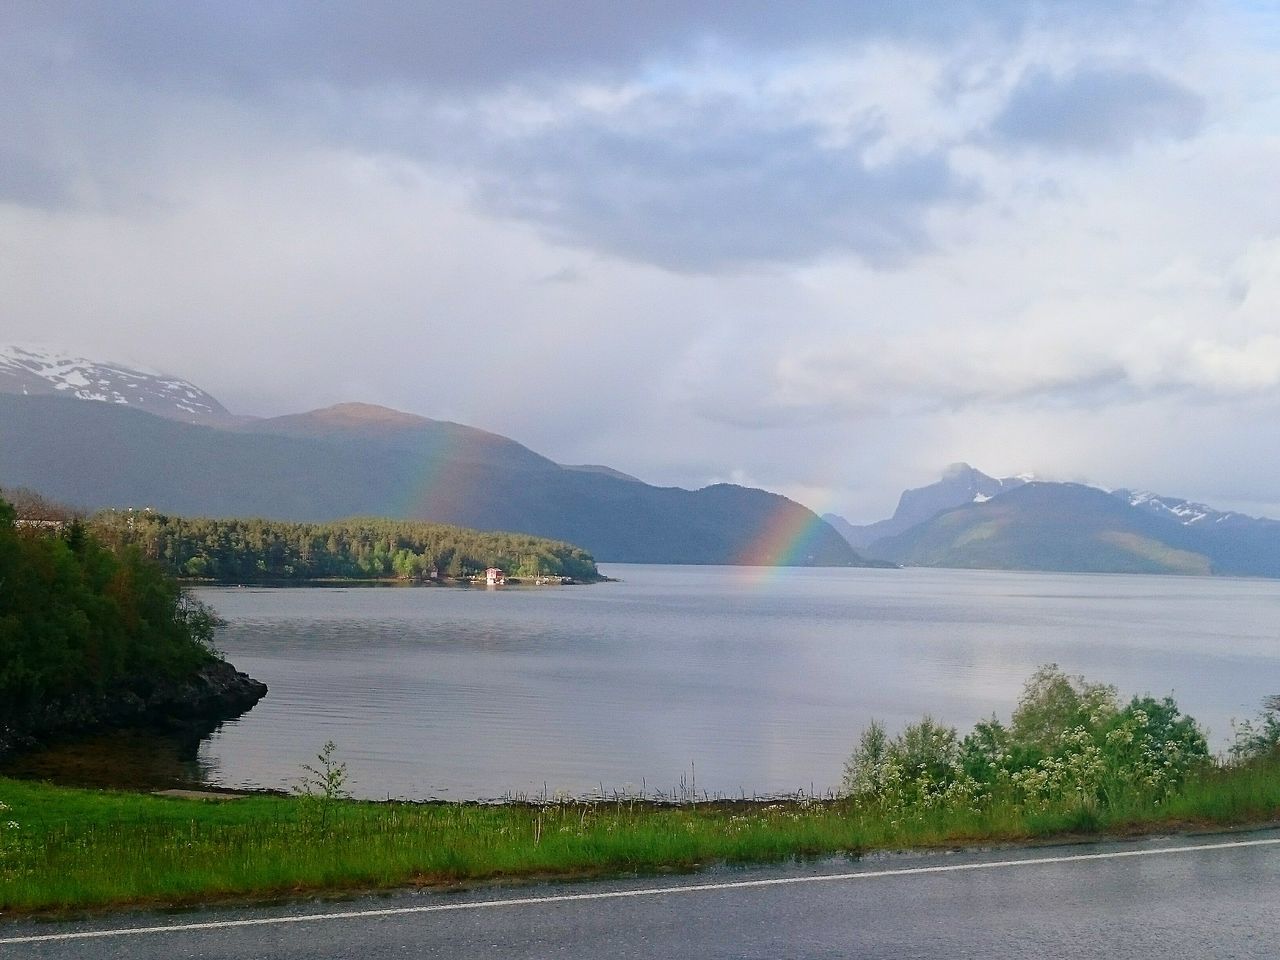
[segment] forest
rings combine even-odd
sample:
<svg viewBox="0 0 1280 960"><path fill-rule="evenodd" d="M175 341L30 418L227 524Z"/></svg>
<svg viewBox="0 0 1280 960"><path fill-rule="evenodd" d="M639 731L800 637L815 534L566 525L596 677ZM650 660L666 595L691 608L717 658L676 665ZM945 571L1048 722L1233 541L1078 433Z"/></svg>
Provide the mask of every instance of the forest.
<svg viewBox="0 0 1280 960"><path fill-rule="evenodd" d="M216 619L203 605L187 596L174 580L132 546L116 549L102 542L84 523L74 518L48 526L18 526L16 511L9 502L0 498L0 726L61 698L104 690L121 681L143 677L155 680L184 677L214 659L210 646Z"/></svg>
<svg viewBox="0 0 1280 960"><path fill-rule="evenodd" d="M601 579L592 555L572 545L519 533L484 532L436 523L363 518L321 523L284 522L259 519L220 519L176 517L145 510L98 512L86 522L95 535L115 547L132 547L176 576L229 583L346 579L420 581L462 580L483 574L488 567L501 568L508 577L561 577L587 583Z"/></svg>

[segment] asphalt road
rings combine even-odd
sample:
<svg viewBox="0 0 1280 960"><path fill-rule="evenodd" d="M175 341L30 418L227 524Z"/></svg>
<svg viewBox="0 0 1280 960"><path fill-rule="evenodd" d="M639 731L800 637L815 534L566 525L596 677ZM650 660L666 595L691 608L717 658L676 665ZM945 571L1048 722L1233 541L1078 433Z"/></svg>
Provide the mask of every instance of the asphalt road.
<svg viewBox="0 0 1280 960"><path fill-rule="evenodd" d="M181 959L446 957L451 958L713 958L1107 958L1268 958L1280 958L1280 831L1116 843L830 861L786 868L713 870L686 877L592 883L554 884L448 893L427 892L282 907L132 915L67 923L0 923L0 958Z"/></svg>

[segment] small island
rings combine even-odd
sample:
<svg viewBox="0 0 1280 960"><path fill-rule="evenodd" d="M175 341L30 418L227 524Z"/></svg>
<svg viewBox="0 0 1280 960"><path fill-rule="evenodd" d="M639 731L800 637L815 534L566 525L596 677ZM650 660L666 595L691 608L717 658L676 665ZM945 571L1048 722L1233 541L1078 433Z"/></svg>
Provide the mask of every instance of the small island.
<svg viewBox="0 0 1280 960"><path fill-rule="evenodd" d="M604 581L591 554L571 544L520 533L478 531L439 523L361 517L317 524L249 518L187 518L146 510L105 510L85 519L85 528L106 545L118 550L134 549L172 576L188 581L222 584L294 584L340 582L378 582L412 584L445 584L494 583L493 569L508 583L543 585L587 584Z"/></svg>

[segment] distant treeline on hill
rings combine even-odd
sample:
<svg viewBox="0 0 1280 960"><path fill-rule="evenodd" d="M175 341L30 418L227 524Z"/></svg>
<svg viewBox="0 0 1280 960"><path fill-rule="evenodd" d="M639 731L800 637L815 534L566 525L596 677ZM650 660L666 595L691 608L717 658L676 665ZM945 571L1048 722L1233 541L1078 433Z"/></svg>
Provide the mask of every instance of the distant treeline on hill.
<svg viewBox="0 0 1280 960"><path fill-rule="evenodd" d="M440 524L376 519L358 519L321 523L282 522L257 519L218 519L173 517L149 511L104 511L89 519L89 528L106 543L134 547L176 575L232 583L271 581L338 579L392 579L405 580L462 579L481 574L489 567L501 568L509 577L559 576L587 582L601 579L593 557L582 549L563 543L522 534L478 531Z"/></svg>

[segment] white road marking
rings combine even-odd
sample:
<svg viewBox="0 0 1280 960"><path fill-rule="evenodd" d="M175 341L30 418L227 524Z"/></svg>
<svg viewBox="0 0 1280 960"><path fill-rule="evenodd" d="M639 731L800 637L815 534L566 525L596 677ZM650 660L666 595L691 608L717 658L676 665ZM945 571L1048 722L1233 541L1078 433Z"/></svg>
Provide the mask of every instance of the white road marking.
<svg viewBox="0 0 1280 960"><path fill-rule="evenodd" d="M387 917L404 915L655 896L818 883L845 882L896 877L951 873L1042 865L1133 858L1280 845L1280 837L1064 856L1055 856L883 870L737 881L587 893L515 898L266 918L217 921L75 932L6 938L0 938L0 945L77 940L340 920Z"/></svg>

